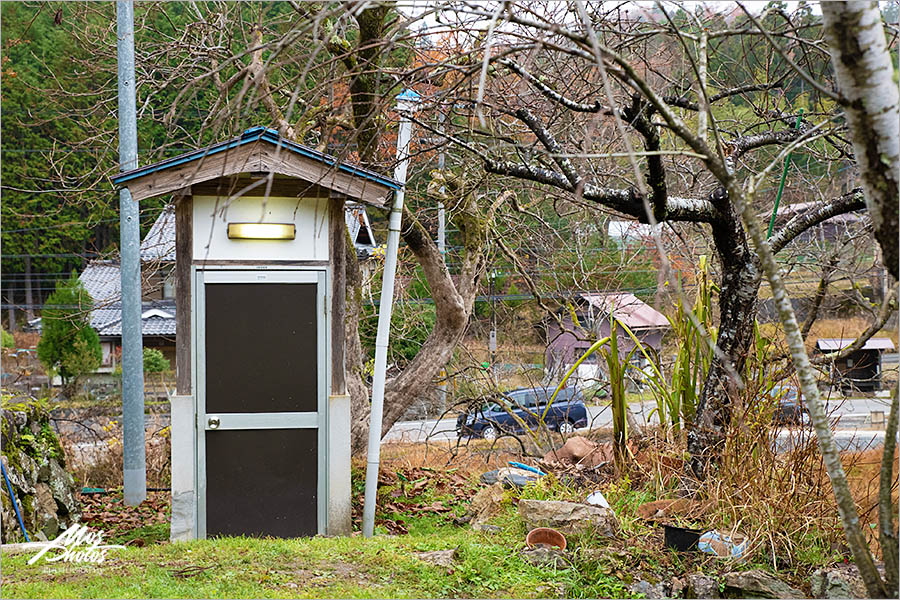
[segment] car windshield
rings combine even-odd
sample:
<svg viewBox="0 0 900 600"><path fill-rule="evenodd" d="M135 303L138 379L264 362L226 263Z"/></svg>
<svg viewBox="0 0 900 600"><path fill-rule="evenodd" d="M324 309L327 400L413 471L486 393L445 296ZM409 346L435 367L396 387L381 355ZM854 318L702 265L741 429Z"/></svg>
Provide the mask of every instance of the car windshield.
<svg viewBox="0 0 900 600"><path fill-rule="evenodd" d="M774 386L770 392L770 396L777 399L783 403L792 403L796 401L798 396L798 392L796 388L784 386Z"/></svg>

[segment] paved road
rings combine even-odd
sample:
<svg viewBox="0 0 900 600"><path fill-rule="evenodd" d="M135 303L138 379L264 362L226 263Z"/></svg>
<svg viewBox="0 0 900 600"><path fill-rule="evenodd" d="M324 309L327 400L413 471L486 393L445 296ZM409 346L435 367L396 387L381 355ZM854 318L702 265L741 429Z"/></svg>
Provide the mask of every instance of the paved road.
<svg viewBox="0 0 900 600"><path fill-rule="evenodd" d="M863 450L881 445L884 439L884 431L873 430L870 420L872 411L883 411L886 418L889 407L889 399L874 399L831 399L828 404L828 411L835 423L835 438L843 450ZM455 417L441 420L406 421L396 423L385 439L391 441L402 441L415 442L456 440ZM585 429L611 427L611 409L607 406L588 406L589 426ZM656 407L655 401L630 404L631 410L643 421L659 422L656 413L650 414ZM779 447L786 448L797 441L799 434L797 430L784 429L779 432Z"/></svg>

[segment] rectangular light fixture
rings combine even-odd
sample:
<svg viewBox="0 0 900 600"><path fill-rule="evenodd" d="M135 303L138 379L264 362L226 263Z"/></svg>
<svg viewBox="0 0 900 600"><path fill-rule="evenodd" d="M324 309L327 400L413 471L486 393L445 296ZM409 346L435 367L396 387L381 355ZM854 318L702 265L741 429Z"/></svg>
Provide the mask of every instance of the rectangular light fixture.
<svg viewBox="0 0 900 600"><path fill-rule="evenodd" d="M295 224L291 223L228 223L227 234L229 239L253 239L276 240L291 240L295 239Z"/></svg>

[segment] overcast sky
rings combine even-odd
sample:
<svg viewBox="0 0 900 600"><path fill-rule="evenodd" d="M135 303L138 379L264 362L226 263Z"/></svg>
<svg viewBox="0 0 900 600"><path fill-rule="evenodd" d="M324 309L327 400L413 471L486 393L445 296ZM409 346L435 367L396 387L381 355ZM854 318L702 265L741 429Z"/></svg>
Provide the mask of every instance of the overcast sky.
<svg viewBox="0 0 900 600"><path fill-rule="evenodd" d="M717 12L728 12L736 7L737 3L733 1L719 0L702 1L698 0L685 0L680 2L670 1L664 1L665 9L673 12L680 6L692 12L698 6L706 6ZM412 16L421 15L441 2L441 0L399 0L398 5L402 12ZM634 11L653 10L656 4L655 0L634 0L619 2L606 2L611 6L621 6L622 11L627 11L631 4ZM767 0L748 0L742 3L750 11L757 14L763 10L768 2ZM438 25L434 14L427 14L423 19L429 29ZM789 12L795 10L798 4L798 0L787 0L786 2ZM821 14L819 3L810 1L810 5L814 14ZM496 7L496 2L484 2L484 10L490 10Z"/></svg>

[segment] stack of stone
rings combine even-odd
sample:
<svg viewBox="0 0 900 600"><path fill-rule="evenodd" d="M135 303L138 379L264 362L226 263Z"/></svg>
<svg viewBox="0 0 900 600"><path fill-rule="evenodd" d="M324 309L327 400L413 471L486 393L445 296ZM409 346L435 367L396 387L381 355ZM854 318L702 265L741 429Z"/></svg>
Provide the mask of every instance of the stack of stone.
<svg viewBox="0 0 900 600"><path fill-rule="evenodd" d="M59 533L80 520L80 511L75 494L76 489L73 477L66 471L64 455L57 436L50 424L48 412L41 402L30 399L20 402L16 399L2 408L2 460L13 489L26 529L33 541L44 541L55 538ZM24 541L5 480L2 487L2 543L8 543Z"/></svg>

